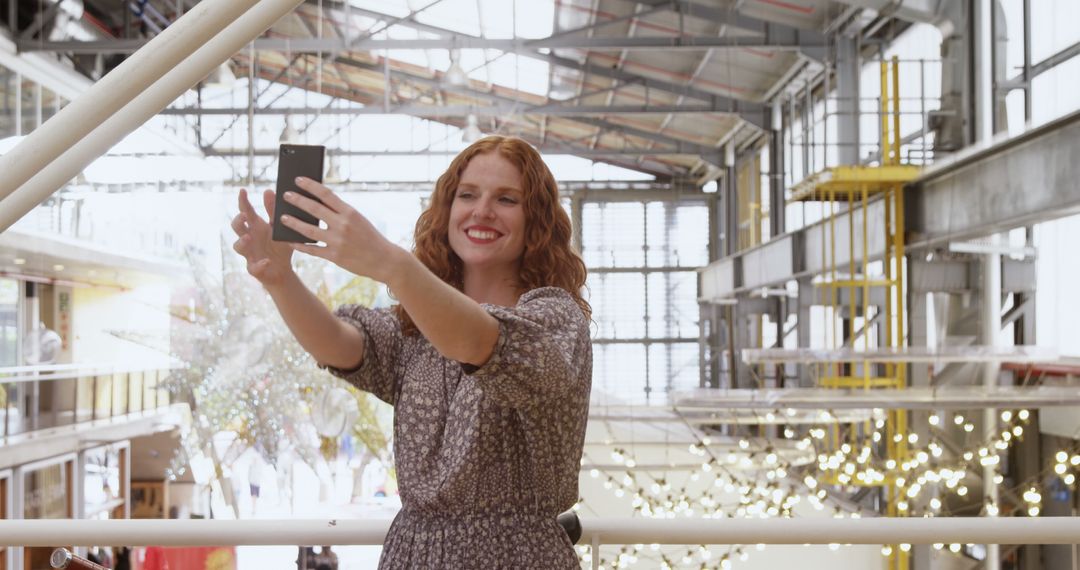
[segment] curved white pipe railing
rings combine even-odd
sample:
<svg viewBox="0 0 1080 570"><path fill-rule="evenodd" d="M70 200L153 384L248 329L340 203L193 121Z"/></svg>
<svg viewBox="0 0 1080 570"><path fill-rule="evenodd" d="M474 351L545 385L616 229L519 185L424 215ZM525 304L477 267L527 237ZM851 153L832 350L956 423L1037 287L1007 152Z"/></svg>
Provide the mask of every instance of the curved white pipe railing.
<svg viewBox="0 0 1080 570"><path fill-rule="evenodd" d="M260 0L204 0L156 36L150 42L97 82L85 93L27 136L22 142L0 158L0 170L4 175L0 180L0 202L52 162L74 142L81 139L144 91L164 74L175 67L191 53L193 46L200 46L219 33L231 22L255 5Z"/></svg>
<svg viewBox="0 0 1080 570"><path fill-rule="evenodd" d="M822 518L760 519L683 519L667 520L612 518L587 518L582 520L583 534L580 543L589 545L652 543L665 544L923 544L947 543L1010 544L1080 544L1080 517L1010 518L952 517L920 518L842 519ZM0 522L0 546L81 546L104 545L148 546L317 545L381 545L390 525L388 520L7 520Z"/></svg>
<svg viewBox="0 0 1080 570"><path fill-rule="evenodd" d="M223 31L212 38L123 107L120 111L109 117L95 129L34 175L24 184L0 201L0 231L5 230L75 176L94 160L156 114L281 18L305 0L260 0L249 10L241 15ZM185 39L186 45L190 47L198 45ZM28 141L23 141L17 148L26 146ZM147 44L138 54L151 47ZM0 164L0 171L8 167ZM70 145L70 138L63 143ZM235 0L220 0L228 3Z"/></svg>

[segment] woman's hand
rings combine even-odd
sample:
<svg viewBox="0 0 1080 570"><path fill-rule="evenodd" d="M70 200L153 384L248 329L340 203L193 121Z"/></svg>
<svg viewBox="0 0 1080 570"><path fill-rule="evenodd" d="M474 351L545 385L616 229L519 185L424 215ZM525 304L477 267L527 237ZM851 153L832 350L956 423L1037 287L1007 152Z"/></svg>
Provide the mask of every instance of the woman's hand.
<svg viewBox="0 0 1080 570"><path fill-rule="evenodd" d="M282 223L302 235L326 245L290 243L292 249L328 260L350 272L390 284L405 251L382 236L368 220L325 186L308 178L300 177L296 179L296 185L314 196L320 201L313 200L294 192L286 192L284 199L325 223L326 228L308 224L291 216L282 216Z"/></svg>
<svg viewBox="0 0 1080 570"><path fill-rule="evenodd" d="M239 212L230 225L239 238L232 248L246 259L248 272L267 288L280 284L289 276L293 274L291 263L292 249L287 243L272 241L272 226L257 214L249 201L245 189L239 192ZM263 195L264 202L270 221L274 215L274 192L267 189Z"/></svg>

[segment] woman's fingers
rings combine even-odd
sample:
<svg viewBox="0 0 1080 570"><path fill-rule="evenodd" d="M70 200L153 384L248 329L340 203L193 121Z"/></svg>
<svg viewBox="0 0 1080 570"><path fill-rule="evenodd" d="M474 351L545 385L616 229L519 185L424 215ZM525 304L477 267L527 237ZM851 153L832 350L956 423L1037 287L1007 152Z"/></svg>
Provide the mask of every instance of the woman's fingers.
<svg viewBox="0 0 1080 570"><path fill-rule="evenodd" d="M246 215L253 215L255 212L248 199L246 189L241 189L238 195L238 204L240 213Z"/></svg>
<svg viewBox="0 0 1080 570"><path fill-rule="evenodd" d="M238 239L233 245L233 250L250 261L251 259L256 253L251 250L252 238L250 235L245 234Z"/></svg>
<svg viewBox="0 0 1080 570"><path fill-rule="evenodd" d="M247 232L247 226L244 214L241 213L234 217L231 222L230 225L234 232L239 236L245 235Z"/></svg>
<svg viewBox="0 0 1080 570"><path fill-rule="evenodd" d="M337 213L316 200L313 200L295 192L286 192L284 198L290 203L311 214L321 220L325 221L329 224L331 219L337 217Z"/></svg>
<svg viewBox="0 0 1080 570"><path fill-rule="evenodd" d="M308 254L319 258L327 259L326 254L326 248L320 247L313 244L295 243L290 243L289 245L293 250Z"/></svg>
<svg viewBox="0 0 1080 570"><path fill-rule="evenodd" d="M274 219L275 205L275 194L273 190L266 189L263 193L263 197L264 205L271 223Z"/></svg>
<svg viewBox="0 0 1080 570"><path fill-rule="evenodd" d="M334 212L341 214L346 212L352 208L324 185L306 177L297 177L296 182L297 186L307 191L313 195L327 207Z"/></svg>
<svg viewBox="0 0 1080 570"><path fill-rule="evenodd" d="M296 231L305 237L320 242L325 242L327 231L322 229L316 225L309 224L292 216L287 215L283 215L281 220L284 225Z"/></svg>
<svg viewBox="0 0 1080 570"><path fill-rule="evenodd" d="M240 215L242 215L249 231L259 227L263 227L269 224L257 213L248 198L246 190L240 190L239 203ZM271 220L273 215L273 201L271 192L271 199L269 209Z"/></svg>

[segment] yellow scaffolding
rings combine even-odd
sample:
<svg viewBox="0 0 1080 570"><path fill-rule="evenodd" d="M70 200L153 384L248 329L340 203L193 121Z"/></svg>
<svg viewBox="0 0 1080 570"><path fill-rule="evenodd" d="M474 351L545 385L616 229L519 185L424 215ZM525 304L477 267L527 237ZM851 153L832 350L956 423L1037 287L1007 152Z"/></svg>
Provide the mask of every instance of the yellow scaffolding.
<svg viewBox="0 0 1080 570"><path fill-rule="evenodd" d="M898 60L881 61L881 160L878 166L845 165L829 168L810 176L792 188L791 201L817 201L827 205L826 230L821 232L825 263L825 278L816 285L827 289L830 307L826 335L830 348L839 348L842 343L837 334L838 299L840 290L847 290L850 331L845 342L855 349L860 339L864 348L871 348L869 297L872 289L884 289L885 306L878 326L884 327L884 347L899 348L905 344L904 316L904 236L903 187L921 172L918 166L901 164L900 110ZM892 362L874 365L867 361L821 364L816 371L819 385L832 388L899 389L906 387L906 364ZM911 459L907 441L908 413L902 410L888 411L885 421L885 460L900 465ZM884 237L883 276L870 276L868 270L870 263L869 201L879 197L884 203ZM837 476L825 479L833 484L885 486L888 516L906 516L908 511L903 497L908 482L900 482L895 474L887 473L883 481L844 480ZM831 441L834 450L840 449L845 438L853 450L860 448L859 436L869 437L873 429L868 419L863 425L851 425L845 437L839 424L832 428ZM843 212L847 214L848 249L846 274L839 269L837 246L838 219ZM887 564L890 570L909 570L909 553L892 544ZM861 316L863 329L855 330L856 317ZM856 224L856 214L860 211L862 224ZM861 292L861 307L857 302L857 292ZM847 204L844 212L839 211L841 204ZM858 252L855 243L862 243Z"/></svg>

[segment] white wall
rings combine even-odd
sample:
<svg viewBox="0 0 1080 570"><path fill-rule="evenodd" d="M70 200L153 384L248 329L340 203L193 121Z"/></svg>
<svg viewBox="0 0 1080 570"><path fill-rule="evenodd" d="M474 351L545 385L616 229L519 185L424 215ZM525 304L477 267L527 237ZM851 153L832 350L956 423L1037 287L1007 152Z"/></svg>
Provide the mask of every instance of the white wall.
<svg viewBox="0 0 1080 570"><path fill-rule="evenodd" d="M113 363L126 366L141 365L158 367L168 364L170 283L164 278L141 276L130 290L88 287L74 289L73 312L73 325L74 339L72 344L74 361L81 363ZM136 332L150 343L164 350L157 350L119 338L108 331L123 331Z"/></svg>

